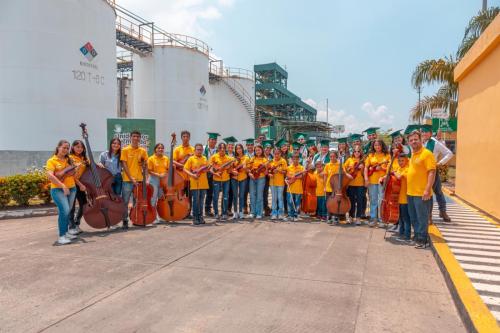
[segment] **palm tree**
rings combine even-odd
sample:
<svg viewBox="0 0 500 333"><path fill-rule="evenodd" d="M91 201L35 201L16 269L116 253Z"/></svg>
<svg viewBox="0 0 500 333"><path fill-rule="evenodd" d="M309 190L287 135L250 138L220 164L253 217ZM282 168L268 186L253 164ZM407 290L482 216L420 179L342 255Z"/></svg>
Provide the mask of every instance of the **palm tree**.
<svg viewBox="0 0 500 333"><path fill-rule="evenodd" d="M455 57L451 56L434 60L426 60L420 63L413 72L412 79L412 84L414 88L420 87L424 84L440 83L442 85L435 94L431 96L426 96L421 100L411 109L410 114L411 119L415 121L421 121L432 109L441 108L447 110L451 118L456 116L458 101L458 84L455 83L453 73L455 67L491 22L497 16L500 11L500 7L492 7L485 11L481 11L471 19L465 31L463 39Z"/></svg>

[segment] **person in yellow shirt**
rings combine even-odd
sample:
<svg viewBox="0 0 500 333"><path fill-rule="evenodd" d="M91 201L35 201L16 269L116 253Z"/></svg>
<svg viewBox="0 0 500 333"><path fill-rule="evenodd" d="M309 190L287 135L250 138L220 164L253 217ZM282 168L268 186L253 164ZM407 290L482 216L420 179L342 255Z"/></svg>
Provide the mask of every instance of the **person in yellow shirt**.
<svg viewBox="0 0 500 333"><path fill-rule="evenodd" d="M236 144L235 149L235 162L232 167L230 171L231 177L230 184L231 184L233 200L232 201L234 208L233 219L235 220L239 218L243 219L244 217L243 211L244 207L245 194L247 185L247 174L246 167L249 160L248 156L245 155L244 148L242 144Z"/></svg>
<svg viewBox="0 0 500 333"><path fill-rule="evenodd" d="M302 180L305 172L305 168L299 163L300 159L298 154L294 154L292 157L292 165L288 166L286 176L286 182L288 186L288 191L287 195L288 203L288 214L289 218L293 221L299 221L298 212L300 208L301 204L301 200L303 191Z"/></svg>
<svg viewBox="0 0 500 333"><path fill-rule="evenodd" d="M230 181L229 170L233 165L228 163L235 159L226 155L226 144L222 142L217 145L217 153L210 158L211 172L213 175L213 200L214 214L218 220L227 220L228 204L228 196ZM219 215L219 208L218 201L220 192L222 192L222 203L221 205L222 215Z"/></svg>
<svg viewBox="0 0 500 333"><path fill-rule="evenodd" d="M398 166L394 172L395 177L401 181L401 185L400 190L398 204L399 202L399 237L395 240L402 242L411 243L411 223L409 214L408 210L407 187L407 182L408 164L409 160L407 155L404 153L400 153L398 157Z"/></svg>
<svg viewBox="0 0 500 333"><path fill-rule="evenodd" d="M281 219L285 219L284 212L284 204L283 191L285 183L284 181L285 175L287 171L287 163L285 159L281 156L281 151L278 147L274 151L273 158L269 165L268 173L269 175L269 186L271 190L272 203L271 208L271 220Z"/></svg>
<svg viewBox="0 0 500 333"><path fill-rule="evenodd" d="M365 168L364 172L365 186L368 187L370 206L370 217L369 226L372 227L377 226L377 221L379 227L385 227L385 223L380 220L378 211L379 201L381 198L381 191L382 187L378 181L385 175L390 160L390 156L388 153L388 149L383 140L378 139L373 142L368 156L365 161Z"/></svg>
<svg viewBox="0 0 500 333"><path fill-rule="evenodd" d="M80 225L81 219L83 215L83 206L87 203L86 194L86 188L79 180L85 171L87 165L89 165L89 161L87 157L86 150L84 143L80 140L75 140L72 144L69 157L73 163L77 168L74 176L76 185L76 199L73 203L69 216L69 231L76 235L81 233ZM78 202L78 210L76 210L76 202Z"/></svg>
<svg viewBox="0 0 500 333"><path fill-rule="evenodd" d="M363 213L363 196L365 195L364 176L363 150L361 145L354 145L351 156L345 161L344 165L346 172L350 174L353 178L349 183L347 190L347 194L351 203L351 208L349 212L349 217L353 220L356 225L361 225L361 217Z"/></svg>
<svg viewBox="0 0 500 333"><path fill-rule="evenodd" d="M161 143L157 143L154 148L154 154L149 157L147 161L147 166L149 177L149 184L151 184L153 188L153 194L151 198L151 204L156 210L157 202L159 197L163 196L163 191L160 187L160 183L163 179L167 180L168 177L169 159L168 157L164 155L164 145ZM153 223L158 225L161 221L159 216L157 213L157 218Z"/></svg>
<svg viewBox="0 0 500 333"><path fill-rule="evenodd" d="M190 186L193 204L193 225L204 224L203 212L204 200L209 187L207 175L209 169L207 158L203 154L204 149L202 144L199 143L194 146L195 150L194 156L191 156L184 165L184 172L189 176L190 182Z"/></svg>
<svg viewBox="0 0 500 333"><path fill-rule="evenodd" d="M182 143L176 147L173 152L173 163L182 176L186 180L185 193L187 197L188 195L190 202L192 208L192 200L190 192L189 183L189 177L183 172L184 165L189 157L194 155L194 147L190 145L190 132L184 129L181 133L181 137ZM191 213L187 218L187 219L191 219Z"/></svg>
<svg viewBox="0 0 500 333"><path fill-rule="evenodd" d="M263 147L260 145L255 145L254 150L254 155L250 160L248 169L250 181L249 185L250 189L250 203L251 213L249 214L249 218L254 218L261 219L263 214L263 197L266 178L267 168L268 159L265 157ZM256 172L259 171L258 175L254 175L253 172Z"/></svg>
<svg viewBox="0 0 500 333"><path fill-rule="evenodd" d="M147 162L148 156L146 150L139 146L141 136L141 132L133 130L130 135L131 143L126 147L122 149L120 158L123 170L122 173L123 182L122 187L122 196L126 209L123 221L123 229L128 230L128 205L135 185L143 180L142 167Z"/></svg>
<svg viewBox="0 0 500 333"><path fill-rule="evenodd" d="M331 184L331 179L333 175L338 174L340 169L341 163L338 159L338 152L333 150L330 153L330 162L326 164L323 173L325 175L326 181L325 189L326 189L327 198L332 194L333 190ZM339 224L339 218L345 218L341 216L334 216L328 212L327 223L330 224ZM348 174L342 165L343 176L352 179L352 177Z"/></svg>
<svg viewBox="0 0 500 333"><path fill-rule="evenodd" d="M327 221L326 194L326 176L323 171L324 171L324 166L321 160L317 159L315 163L315 171L314 173L316 181L317 211L317 217L322 221Z"/></svg>
<svg viewBox="0 0 500 333"><path fill-rule="evenodd" d="M50 181L50 194L52 199L56 205L58 210L58 225L59 237L56 244L61 245L69 244L72 240L76 238L76 235L69 233L69 213L75 199L76 193L75 180L73 176L74 172L67 172L64 176L59 174L68 167L73 167L72 162L69 158L69 153L70 145L68 141L64 140L60 140L56 148L53 156L47 160L45 168L47 173L47 176Z"/></svg>
<svg viewBox="0 0 500 333"><path fill-rule="evenodd" d="M424 147L422 141L421 133L417 130L410 133L408 137L409 144L412 150L412 155L409 163L409 167L407 173L407 187L408 209L411 222L415 230L415 236L416 248L425 248L428 243L428 221L432 206L432 187L435 179L436 171L436 161L432 152Z"/></svg>
<svg viewBox="0 0 500 333"><path fill-rule="evenodd" d="M237 210L236 208L233 214L233 199L234 195L233 188L233 184L231 180L232 178L231 174L232 168L228 171L230 171L230 181L229 185L228 202L228 215L232 214L232 218L233 220L239 218L236 216ZM232 158L236 157L235 156L235 145L237 141L237 139L232 136L228 137L222 139L226 143L227 147L226 151L226 155Z"/></svg>

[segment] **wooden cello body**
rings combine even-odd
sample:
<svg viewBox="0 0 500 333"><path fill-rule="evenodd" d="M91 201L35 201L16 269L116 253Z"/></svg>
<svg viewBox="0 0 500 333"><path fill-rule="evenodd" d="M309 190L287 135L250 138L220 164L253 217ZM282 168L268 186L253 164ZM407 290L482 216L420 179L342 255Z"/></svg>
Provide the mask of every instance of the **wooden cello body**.
<svg viewBox="0 0 500 333"><path fill-rule="evenodd" d="M399 219L399 195L401 187L401 181L391 172L394 160L399 156L403 148L401 144L396 147L397 151L394 152L387 170L386 175L382 184L382 198L380 202L379 212L382 222L387 223L396 224Z"/></svg>
<svg viewBox="0 0 500 333"><path fill-rule="evenodd" d="M120 196L114 194L112 187L114 177L108 169L98 168L94 160L93 155L89 142L85 123L80 124L89 156L90 164L82 175L79 180L86 187L87 201L83 208L83 216L87 224L92 227L97 229L108 228L119 223L125 216L126 212L126 208Z"/></svg>
<svg viewBox="0 0 500 333"><path fill-rule="evenodd" d="M326 205L329 213L335 215L345 215L351 209L351 204L349 199L346 194L348 185L351 180L347 177L346 177L343 171L343 158L340 159L339 166L339 170L337 174L332 175L330 179L330 183L332 190L332 194L328 197Z"/></svg>
<svg viewBox="0 0 500 333"><path fill-rule="evenodd" d="M145 170L146 166L146 161L143 161L142 171L143 175L143 180L135 186L134 185L133 194L135 199L135 203L130 212L130 218L133 224L139 226L145 226L154 222L157 216L155 208L151 204L151 199L153 195L154 190L151 184L146 184L146 174Z"/></svg>
<svg viewBox="0 0 500 333"><path fill-rule="evenodd" d="M186 183L182 175L175 169L173 162L173 152L176 142L176 137L175 133L172 133L172 140L171 144L169 166L167 179L163 178L160 181L160 186L163 191L163 196L158 199L157 206L158 215L163 219L167 221L178 221L182 220L188 216L190 212L190 203L189 199L185 194L185 190Z"/></svg>
<svg viewBox="0 0 500 333"><path fill-rule="evenodd" d="M312 170L309 170L305 175L303 181L303 192L301 206L301 211L307 214L311 214L316 213L317 207L317 201L316 190L317 182L313 174Z"/></svg>

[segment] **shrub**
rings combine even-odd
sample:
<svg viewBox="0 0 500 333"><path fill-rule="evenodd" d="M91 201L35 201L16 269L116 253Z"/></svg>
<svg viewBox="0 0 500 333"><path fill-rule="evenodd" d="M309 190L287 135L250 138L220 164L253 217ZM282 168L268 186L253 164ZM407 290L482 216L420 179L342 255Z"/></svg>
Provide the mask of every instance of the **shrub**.
<svg viewBox="0 0 500 333"><path fill-rule="evenodd" d="M29 200L39 194L38 178L32 174L18 174L6 178L8 191L12 199L17 202L18 205L25 206L29 205Z"/></svg>
<svg viewBox="0 0 500 333"><path fill-rule="evenodd" d="M4 178L0 178L0 208L3 208L7 206L11 199L10 198L10 194L8 190L7 184L7 180Z"/></svg>
<svg viewBox="0 0 500 333"><path fill-rule="evenodd" d="M46 204L51 203L50 188L50 182L47 176L45 171L42 169L36 168L28 169L28 175L32 176L31 180L36 183L38 188L37 193L34 193L32 198L36 196Z"/></svg>

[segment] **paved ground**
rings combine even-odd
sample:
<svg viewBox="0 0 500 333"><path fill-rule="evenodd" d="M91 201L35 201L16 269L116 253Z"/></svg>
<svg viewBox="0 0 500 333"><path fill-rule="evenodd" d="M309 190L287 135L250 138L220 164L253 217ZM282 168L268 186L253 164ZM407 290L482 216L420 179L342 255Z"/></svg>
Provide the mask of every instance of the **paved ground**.
<svg viewBox="0 0 500 333"><path fill-rule="evenodd" d="M128 232L99 233L95 232L84 234L80 242L69 246L51 246L56 238L56 217L0 221L0 331L5 332L232 332L465 332L444 280L430 250L420 250L383 240L383 230L365 227L330 226L317 223L282 223L262 222L215 225L196 227L184 224L132 229Z"/></svg>

